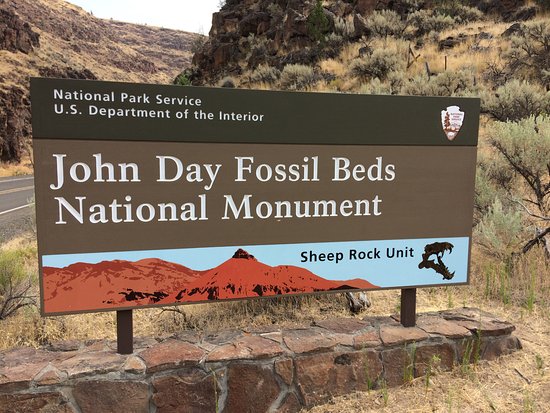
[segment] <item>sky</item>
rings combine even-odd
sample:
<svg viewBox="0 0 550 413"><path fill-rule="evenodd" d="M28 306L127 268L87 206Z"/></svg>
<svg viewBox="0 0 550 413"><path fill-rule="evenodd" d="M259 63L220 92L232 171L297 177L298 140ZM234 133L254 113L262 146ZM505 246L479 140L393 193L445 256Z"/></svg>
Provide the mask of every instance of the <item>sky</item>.
<svg viewBox="0 0 550 413"><path fill-rule="evenodd" d="M153 1L133 0L69 0L70 3L80 6L87 12L92 12L95 17L118 20L131 23L144 24L199 33L207 35L211 27L212 13L219 10L220 0L157 0Z"/></svg>

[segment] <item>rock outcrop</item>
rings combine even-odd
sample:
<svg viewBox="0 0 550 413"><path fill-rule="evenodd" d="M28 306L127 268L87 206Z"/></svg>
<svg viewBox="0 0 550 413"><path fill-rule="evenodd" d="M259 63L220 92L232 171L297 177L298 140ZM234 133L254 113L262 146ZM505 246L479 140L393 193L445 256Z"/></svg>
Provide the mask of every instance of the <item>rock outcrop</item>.
<svg viewBox="0 0 550 413"><path fill-rule="evenodd" d="M34 31L28 23L22 21L16 14L9 10L5 9L0 9L0 49L7 50L11 52L22 52L27 54L31 52L35 47L39 47L39 35Z"/></svg>
<svg viewBox="0 0 550 413"><path fill-rule="evenodd" d="M0 112L0 160L4 162L20 162L24 148L30 148L31 123L28 88L29 78L35 76L76 79L128 81L154 83L171 83L183 67L190 64L192 45L199 35L173 30L99 19L63 0L0 0Z"/></svg>
<svg viewBox="0 0 550 413"><path fill-rule="evenodd" d="M31 118L30 111L30 103L26 93L22 88L16 86L12 86L2 90L0 88L0 106L2 109L0 112L0 161L20 161L23 154L25 142L27 142L31 134L30 122Z"/></svg>
<svg viewBox="0 0 550 413"><path fill-rule="evenodd" d="M220 11L214 14L209 39L193 58L193 68L186 71L186 75L194 85L212 84L226 76L240 76L245 69L253 69L261 65L273 66L280 70L287 64L313 65L323 58L332 57L336 54L327 44L320 44L316 38L315 22L312 18L317 2L313 0L300 1L292 0L234 0L227 1ZM323 4L324 22L326 33L332 33L337 25L353 23L353 32L345 35L353 40L372 35L366 20L373 12L383 10L392 10L403 18L419 10L432 8L436 4L431 0L413 2L405 0L358 0L354 1L334 0ZM536 7L525 7L526 0L471 0L465 3L486 13L496 15L505 21L530 19L536 12Z"/></svg>

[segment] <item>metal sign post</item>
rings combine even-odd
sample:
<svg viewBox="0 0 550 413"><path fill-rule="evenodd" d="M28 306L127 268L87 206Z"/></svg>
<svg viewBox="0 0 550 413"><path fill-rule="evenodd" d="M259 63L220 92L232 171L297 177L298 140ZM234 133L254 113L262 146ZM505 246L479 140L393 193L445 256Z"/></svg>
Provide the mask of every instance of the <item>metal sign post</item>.
<svg viewBox="0 0 550 413"><path fill-rule="evenodd" d="M400 318L401 324L405 327L414 327L416 324L416 288L411 288L409 289L401 289L401 309Z"/></svg>
<svg viewBox="0 0 550 413"><path fill-rule="evenodd" d="M117 353L122 354L133 354L133 325L132 310L124 310L122 311L117 311Z"/></svg>

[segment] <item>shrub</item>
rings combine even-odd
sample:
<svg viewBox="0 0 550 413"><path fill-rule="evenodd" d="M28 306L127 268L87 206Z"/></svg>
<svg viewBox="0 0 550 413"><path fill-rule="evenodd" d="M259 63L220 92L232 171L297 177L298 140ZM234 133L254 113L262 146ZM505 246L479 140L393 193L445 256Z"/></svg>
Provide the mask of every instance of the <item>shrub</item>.
<svg viewBox="0 0 550 413"><path fill-rule="evenodd" d="M493 137L490 141L491 145L502 155L508 167L512 169L517 176L521 178L532 192L531 204L538 205L541 214L548 215L550 205L546 205L546 200L550 198L550 172L548 163L550 151L550 116L542 116L538 119L533 116L518 122L499 122L494 125Z"/></svg>
<svg viewBox="0 0 550 413"><path fill-rule="evenodd" d="M535 80L549 87L548 78L545 73L550 66L550 24L545 21L526 24L521 31L512 37L510 50L505 56L509 64L510 69L514 74L519 75L524 79L530 79Z"/></svg>
<svg viewBox="0 0 550 413"><path fill-rule="evenodd" d="M514 251L516 250L521 242L521 237L523 226L520 212L516 210L504 208L500 200L497 198L490 207L488 212L482 219L476 228L475 234L477 243L483 247L487 253L505 261L509 259Z"/></svg>
<svg viewBox="0 0 550 413"><path fill-rule="evenodd" d="M365 80L376 78L383 80L392 72L403 69L404 63L395 52L387 49L375 49L372 54L364 57L353 60L350 65L350 70L354 77Z"/></svg>
<svg viewBox="0 0 550 413"><path fill-rule="evenodd" d="M289 64L284 67L280 79L280 84L283 89L292 90L302 90L311 87L317 80L313 68L304 65L296 64Z"/></svg>
<svg viewBox="0 0 550 413"><path fill-rule="evenodd" d="M349 39L353 37L355 33L355 28L353 19L338 17L338 15L335 19L335 26L334 33L341 36L345 39Z"/></svg>
<svg viewBox="0 0 550 413"><path fill-rule="evenodd" d="M333 58L337 57L340 53L345 43L344 38L340 35L334 34L336 33L331 33L326 37L322 53L327 58Z"/></svg>
<svg viewBox="0 0 550 413"><path fill-rule="evenodd" d="M397 13L391 10L382 10L380 11L376 11L369 16L366 20L367 26L375 36L386 38L390 36L400 37L406 28L406 24Z"/></svg>
<svg viewBox="0 0 550 413"><path fill-rule="evenodd" d="M453 27L456 23L455 19L449 16L440 14L430 10L421 10L411 14L408 18L408 23L412 25L416 30L416 35L421 36L433 32L439 32Z"/></svg>
<svg viewBox="0 0 550 413"><path fill-rule="evenodd" d="M260 83L273 84L279 79L281 72L277 68L266 65L260 65L250 76L250 80L253 82Z"/></svg>
<svg viewBox="0 0 550 413"><path fill-rule="evenodd" d="M471 94L475 91L474 78L473 71L466 69L456 71L449 71L443 72L426 79L426 76L418 76L403 84L402 93L407 95L424 96L463 96Z"/></svg>
<svg viewBox="0 0 550 413"><path fill-rule="evenodd" d="M483 75L484 80L496 87L504 85L507 81L509 75L507 70L504 65L500 65L499 63L495 62L489 62L486 66Z"/></svg>
<svg viewBox="0 0 550 413"><path fill-rule="evenodd" d="M486 214L488 214L490 209L493 205L495 199L504 200L508 200L507 193L510 193L514 175L513 171L509 168L501 157L497 157L492 154L488 155L482 151L479 156L476 172L475 197L474 208L474 222L476 226ZM505 207L511 207L509 201Z"/></svg>
<svg viewBox="0 0 550 413"><path fill-rule="evenodd" d="M437 8L437 10L441 15L445 15L449 16L454 19L458 22L464 23L482 20L484 19L484 14L478 9L474 7L470 7L459 3L454 2L443 5Z"/></svg>
<svg viewBox="0 0 550 413"><path fill-rule="evenodd" d="M538 116L544 113L548 113L550 106L550 95L540 87L527 82L514 79L499 87L494 94L489 93L485 93L482 100L483 110L499 121L518 121L531 115Z"/></svg>
<svg viewBox="0 0 550 413"><path fill-rule="evenodd" d="M188 76L185 72L182 72L175 78L174 83L176 85L183 86L187 86L191 85L191 82Z"/></svg>
<svg viewBox="0 0 550 413"><path fill-rule="evenodd" d="M369 82L361 86L359 90L359 94L380 95L391 95L392 91L390 85L387 83L382 83L377 77Z"/></svg>
<svg viewBox="0 0 550 413"><path fill-rule="evenodd" d="M466 69L455 71L447 71L437 74L433 80L436 86L436 92L437 96L462 96L471 92L474 88L474 76L473 71Z"/></svg>
<svg viewBox="0 0 550 413"><path fill-rule="evenodd" d="M493 204L488 210L487 215L482 218L480 232L487 245L494 247L500 245L500 251L508 251L514 245L523 240L524 244L522 251L527 253L533 246L541 243L546 246L548 258L550 258L550 235L550 227L548 223L550 219L550 171L548 167L548 155L550 151L550 117L545 115L537 119L533 116L517 122L496 122L493 126L490 144L496 150L497 156L484 161L480 173L484 175L483 185L493 184L496 191L504 192L507 196L498 198L510 200L508 206ZM523 217L521 232L517 228L518 216ZM487 203L487 194L483 194L483 198L478 200L478 204ZM499 236L503 238L499 241L491 239ZM499 227L509 225L509 230ZM529 236L527 229L528 224L531 228ZM515 237L522 237L518 241Z"/></svg>
<svg viewBox="0 0 550 413"><path fill-rule="evenodd" d="M12 315L21 308L34 304L34 298L30 293L32 286L31 278L25 272L23 261L23 257L17 251L10 251L0 250L0 321Z"/></svg>

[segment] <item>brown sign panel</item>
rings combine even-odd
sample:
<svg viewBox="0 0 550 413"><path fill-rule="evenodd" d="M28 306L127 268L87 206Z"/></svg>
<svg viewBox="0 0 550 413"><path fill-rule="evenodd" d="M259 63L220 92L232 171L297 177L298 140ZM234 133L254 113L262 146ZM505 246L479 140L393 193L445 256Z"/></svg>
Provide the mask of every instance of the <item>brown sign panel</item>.
<svg viewBox="0 0 550 413"><path fill-rule="evenodd" d="M100 82L32 79L32 94L37 216L43 314L59 314L314 292L464 284L468 282L479 105L478 99L390 97L331 94L273 92L161 86Z"/></svg>

